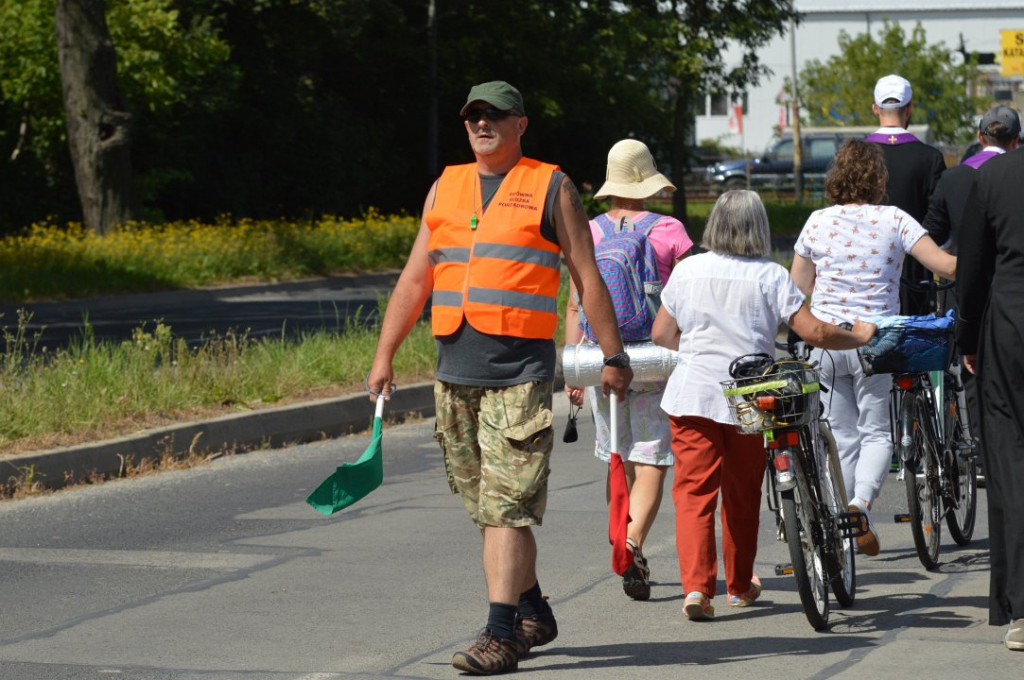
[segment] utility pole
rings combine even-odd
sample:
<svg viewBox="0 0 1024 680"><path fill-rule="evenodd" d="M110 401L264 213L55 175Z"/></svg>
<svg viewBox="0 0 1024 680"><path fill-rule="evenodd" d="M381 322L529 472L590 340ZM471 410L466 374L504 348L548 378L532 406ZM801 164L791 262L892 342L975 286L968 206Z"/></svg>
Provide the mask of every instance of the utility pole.
<svg viewBox="0 0 1024 680"><path fill-rule="evenodd" d="M798 89L796 59L795 22L792 13L795 9L794 0L790 0L791 14L789 20L789 26L791 61L791 68L792 90L791 95L792 117L791 124L793 136L794 190L794 197L797 204L803 201L802 153L802 145L800 129Z"/></svg>
<svg viewBox="0 0 1024 680"><path fill-rule="evenodd" d="M438 174L438 106L437 83L437 33L435 0L429 0L427 19L428 55L428 74L427 157L427 169L428 181L432 181Z"/></svg>

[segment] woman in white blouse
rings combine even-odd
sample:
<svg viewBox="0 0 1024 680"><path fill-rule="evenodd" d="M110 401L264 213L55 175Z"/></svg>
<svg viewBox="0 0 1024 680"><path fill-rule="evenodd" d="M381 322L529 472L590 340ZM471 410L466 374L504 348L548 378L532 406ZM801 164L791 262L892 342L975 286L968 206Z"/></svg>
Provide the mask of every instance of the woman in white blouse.
<svg viewBox="0 0 1024 680"><path fill-rule="evenodd" d="M804 297L782 266L772 261L768 218L760 198L755 192L741 190L724 193L712 209L701 244L708 252L686 258L675 267L662 295L663 305L655 321L652 337L657 344L679 351L679 360L666 386L661 408L670 416L674 462L673 499L676 511L676 538L684 600L684 614L691 619L712 619L718 569L715 530L715 515L719 491L722 496L722 548L726 583L730 606L748 606L760 595L761 585L754 572L765 456L761 434L743 435L736 430L734 418L723 395L720 382L729 379L728 367L736 357L757 352L775 353L774 342L780 322L786 322L799 335L816 346L853 349L867 342L876 330L872 323L856 323L851 332L816 319L804 303Z"/></svg>
<svg viewBox="0 0 1024 680"><path fill-rule="evenodd" d="M832 206L812 213L797 240L791 274L802 292L811 296L811 311L816 318L835 324L899 314L899 285L905 255L910 255L934 273L949 279L955 278L956 258L941 250L916 220L895 206L878 205L884 200L888 171L879 145L854 139L840 149L826 176L825 197ZM869 556L877 555L881 547L868 511L888 474L892 453L888 406L890 375L865 376L855 352L833 352L825 360L817 350L822 382L830 387L828 417L836 439L851 511L858 510L864 514L867 532L857 538L860 551Z"/></svg>

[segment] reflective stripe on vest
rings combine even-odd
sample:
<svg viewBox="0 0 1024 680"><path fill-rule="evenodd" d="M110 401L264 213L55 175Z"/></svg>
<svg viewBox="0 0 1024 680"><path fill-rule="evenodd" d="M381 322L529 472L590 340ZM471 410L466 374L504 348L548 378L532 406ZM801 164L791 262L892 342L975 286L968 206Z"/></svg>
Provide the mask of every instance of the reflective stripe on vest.
<svg viewBox="0 0 1024 680"><path fill-rule="evenodd" d="M560 248L540 234L540 227L552 174L558 167L523 158L505 177L485 213L480 214L480 184L475 164L447 167L438 182L434 205L424 217L431 232L427 255L433 268L432 327L435 336L449 335L457 330L464 317L476 329L485 334L548 339L553 337L557 324L557 297L560 279ZM471 229L471 219L476 214L477 229Z"/></svg>

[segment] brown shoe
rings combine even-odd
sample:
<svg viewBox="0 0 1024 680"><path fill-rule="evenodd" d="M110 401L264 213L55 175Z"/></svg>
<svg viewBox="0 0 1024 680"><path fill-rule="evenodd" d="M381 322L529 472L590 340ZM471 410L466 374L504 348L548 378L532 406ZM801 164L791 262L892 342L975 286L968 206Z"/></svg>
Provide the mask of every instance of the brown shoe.
<svg viewBox="0 0 1024 680"><path fill-rule="evenodd" d="M546 645L555 639L558 634L558 627L552 612L524 618L517 617L515 633L515 640L516 648L519 658L526 657L532 648Z"/></svg>
<svg viewBox="0 0 1024 680"><path fill-rule="evenodd" d="M626 595L635 600L648 600L651 594L650 573L647 561L638 547L633 547L633 562L628 568L622 578L623 589Z"/></svg>
<svg viewBox="0 0 1024 680"><path fill-rule="evenodd" d="M879 554L880 550L880 546L879 541L869 514L865 504L858 503L859 499L854 499L856 500L847 507L851 514L853 521L858 522L860 529L856 538L857 547L860 552L868 556L875 556Z"/></svg>
<svg viewBox="0 0 1024 680"><path fill-rule="evenodd" d="M498 638L489 629L484 629L474 643L466 650L455 654L452 659L452 666L471 675L493 675L517 670L518 660L517 646L515 641Z"/></svg>

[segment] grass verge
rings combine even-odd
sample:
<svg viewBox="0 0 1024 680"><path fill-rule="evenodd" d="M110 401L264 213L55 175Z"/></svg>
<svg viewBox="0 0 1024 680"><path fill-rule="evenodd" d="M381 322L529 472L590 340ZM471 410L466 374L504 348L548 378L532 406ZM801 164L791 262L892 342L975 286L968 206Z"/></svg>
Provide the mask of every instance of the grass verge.
<svg viewBox="0 0 1024 680"><path fill-rule="evenodd" d="M0 451L10 454L98 440L173 423L304 400L362 391L364 378L376 346L378 328L350 319L341 333L315 331L292 338L249 338L239 333L209 338L197 348L191 348L165 324L137 328L132 339L119 343L97 342L86 332L81 340L57 352L36 351L32 339L24 336L24 317L15 332L7 333L5 351L0 357ZM432 377L436 353L429 326L421 322L413 330L395 358L395 373L407 384Z"/></svg>

